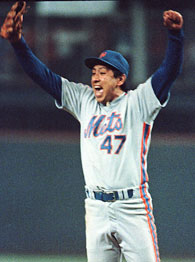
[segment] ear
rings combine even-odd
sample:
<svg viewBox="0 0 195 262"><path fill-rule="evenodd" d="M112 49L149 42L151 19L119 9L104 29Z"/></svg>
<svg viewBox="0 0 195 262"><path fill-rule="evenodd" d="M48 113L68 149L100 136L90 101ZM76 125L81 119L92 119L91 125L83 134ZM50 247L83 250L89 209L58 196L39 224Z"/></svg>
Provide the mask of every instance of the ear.
<svg viewBox="0 0 195 262"><path fill-rule="evenodd" d="M127 75L123 74L122 75L118 77L118 86L121 87L124 83L126 80L126 76Z"/></svg>

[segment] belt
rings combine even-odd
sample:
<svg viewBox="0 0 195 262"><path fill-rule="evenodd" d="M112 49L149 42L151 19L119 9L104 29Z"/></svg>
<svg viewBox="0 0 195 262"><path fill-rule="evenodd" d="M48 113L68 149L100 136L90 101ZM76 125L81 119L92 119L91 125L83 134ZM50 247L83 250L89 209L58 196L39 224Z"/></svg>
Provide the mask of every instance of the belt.
<svg viewBox="0 0 195 262"><path fill-rule="evenodd" d="M133 194L133 189L124 189L112 191L96 190L92 190L85 187L85 191L87 198L89 198L99 200L106 202L113 202L117 200L123 200L132 198Z"/></svg>

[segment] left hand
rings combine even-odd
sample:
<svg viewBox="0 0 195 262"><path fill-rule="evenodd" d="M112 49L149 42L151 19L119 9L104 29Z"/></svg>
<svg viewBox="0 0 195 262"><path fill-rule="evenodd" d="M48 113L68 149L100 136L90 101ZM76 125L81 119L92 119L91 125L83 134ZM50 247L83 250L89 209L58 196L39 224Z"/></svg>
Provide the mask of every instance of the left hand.
<svg viewBox="0 0 195 262"><path fill-rule="evenodd" d="M168 28L170 30L180 30L182 28L183 24L183 19L182 15L178 12L172 10L168 10L163 13L163 22L164 26Z"/></svg>

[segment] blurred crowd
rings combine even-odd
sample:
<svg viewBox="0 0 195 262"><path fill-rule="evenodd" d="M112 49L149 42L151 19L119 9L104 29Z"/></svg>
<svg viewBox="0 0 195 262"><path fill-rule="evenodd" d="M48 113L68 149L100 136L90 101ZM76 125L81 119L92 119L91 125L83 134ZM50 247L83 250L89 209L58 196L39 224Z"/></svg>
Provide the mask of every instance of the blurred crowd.
<svg viewBox="0 0 195 262"><path fill-rule="evenodd" d="M53 2L29 2L30 8L24 19L23 33L27 42L35 53L50 69L72 81L90 84L90 70L84 67L83 60L88 56L97 56L102 50L109 49L119 51L126 57L130 64L130 75L128 81L129 88L133 89L153 73L161 63L165 54L167 34L162 24L162 14L164 10L161 6L150 6L138 0L136 4L126 6L119 1L106 1L110 4L104 5L105 1L96 1L99 6L93 7L88 3L88 10L80 8L76 1L72 1L72 12L66 8L65 3L61 1L59 5L54 8ZM18 63L10 44L0 38L0 108L0 129L49 129L65 130L69 128L76 130L79 126L70 116L60 113L55 107L52 99L33 83L25 74ZM181 6L179 10L184 17L185 45L183 72L176 81L173 88L173 94L165 112L159 120L159 132L175 131L182 132L195 132L195 122L194 118L195 108L194 74L195 70L195 38L193 25L195 22L194 9ZM12 5L12 1L0 2L0 23L2 24L7 12ZM165 118L169 125L170 131L164 122Z"/></svg>

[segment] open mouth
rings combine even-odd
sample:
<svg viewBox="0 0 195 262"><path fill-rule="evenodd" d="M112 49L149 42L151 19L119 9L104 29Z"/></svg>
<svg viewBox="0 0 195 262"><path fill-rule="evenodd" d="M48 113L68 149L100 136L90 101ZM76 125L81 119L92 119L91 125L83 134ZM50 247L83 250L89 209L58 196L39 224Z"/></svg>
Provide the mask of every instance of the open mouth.
<svg viewBox="0 0 195 262"><path fill-rule="evenodd" d="M100 97L101 96L103 92L103 88L100 86L94 86L94 92L96 97Z"/></svg>

